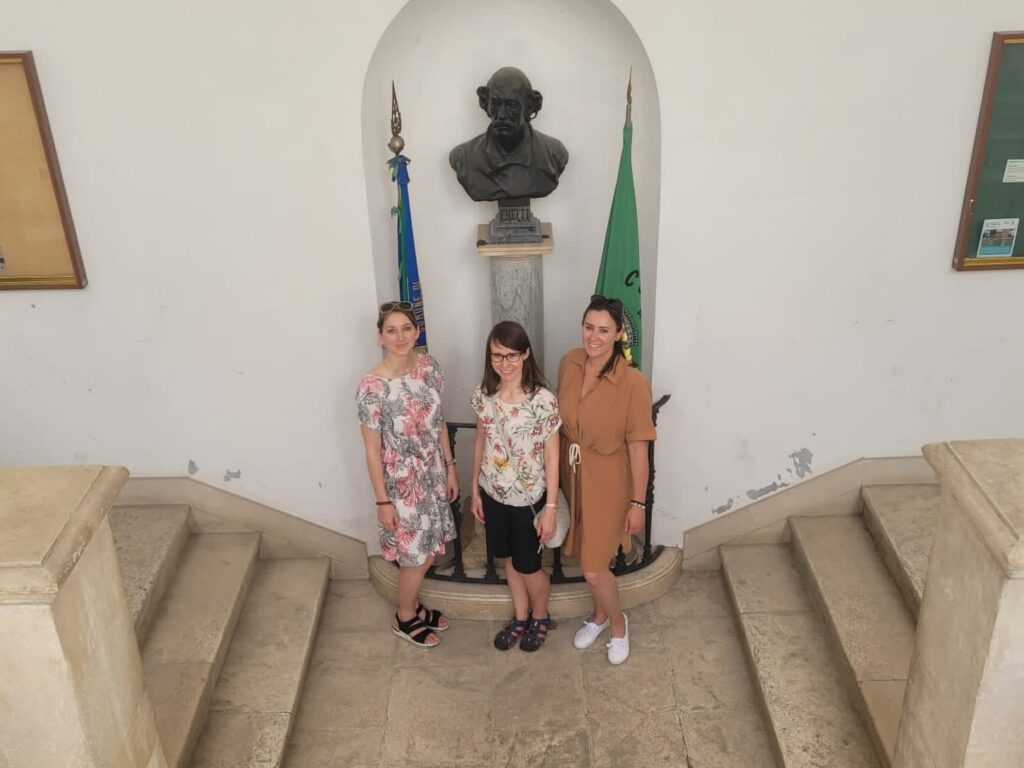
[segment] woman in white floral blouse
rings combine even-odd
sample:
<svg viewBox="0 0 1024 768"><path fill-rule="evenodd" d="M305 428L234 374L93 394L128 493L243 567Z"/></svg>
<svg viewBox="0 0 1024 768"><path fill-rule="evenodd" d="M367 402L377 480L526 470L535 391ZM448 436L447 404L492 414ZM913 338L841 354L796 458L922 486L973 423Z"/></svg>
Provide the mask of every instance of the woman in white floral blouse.
<svg viewBox="0 0 1024 768"><path fill-rule="evenodd" d="M470 401L478 419L472 475L472 512L485 527L488 549L496 558L506 558L505 570L515 615L494 639L495 648L506 651L519 642L522 651L536 651L543 645L550 625L548 606L550 587L548 575L541 569L540 548L556 531L560 420L556 396L548 389L532 353L529 338L521 325L507 320L496 325L486 339L483 382Z"/></svg>

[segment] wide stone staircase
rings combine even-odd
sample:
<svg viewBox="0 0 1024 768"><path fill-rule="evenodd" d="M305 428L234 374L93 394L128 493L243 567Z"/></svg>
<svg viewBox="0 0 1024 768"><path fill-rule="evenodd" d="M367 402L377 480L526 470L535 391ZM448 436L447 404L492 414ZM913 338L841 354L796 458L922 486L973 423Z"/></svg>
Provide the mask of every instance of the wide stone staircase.
<svg viewBox="0 0 1024 768"><path fill-rule="evenodd" d="M938 484L864 486L862 514L788 518L789 543L720 547L723 575L731 594L766 723L780 765L789 768L889 768L893 755L914 644L915 629L941 497Z"/></svg>
<svg viewBox="0 0 1024 768"><path fill-rule="evenodd" d="M786 768L889 768L907 683L916 620L940 498L938 484L865 486L862 514L789 518L787 542L721 547L722 576L731 597L750 669L779 766ZM110 521L143 665L145 683L169 766L180 768L240 768L282 765L317 634L330 576L330 560L322 557L260 557L272 553L258 532L218 526L185 505L114 506Z"/></svg>
<svg viewBox="0 0 1024 768"><path fill-rule="evenodd" d="M279 765L284 754L315 637L329 576L329 559L320 557L260 558L261 536L258 532L219 532L197 524L188 505L114 506L110 521L143 665L145 686L151 701L168 765L174 768L242 768Z"/></svg>

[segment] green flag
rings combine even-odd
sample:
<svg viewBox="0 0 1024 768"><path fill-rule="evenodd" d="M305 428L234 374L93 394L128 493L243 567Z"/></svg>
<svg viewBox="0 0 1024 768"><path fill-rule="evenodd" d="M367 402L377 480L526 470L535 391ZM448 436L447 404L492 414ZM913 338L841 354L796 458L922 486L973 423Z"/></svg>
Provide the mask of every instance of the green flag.
<svg viewBox="0 0 1024 768"><path fill-rule="evenodd" d="M641 289L637 208L631 163L632 125L630 117L631 105L631 86L627 93L627 117L623 132L623 144L595 293L623 301L625 315L624 344L629 358L640 367L642 359Z"/></svg>

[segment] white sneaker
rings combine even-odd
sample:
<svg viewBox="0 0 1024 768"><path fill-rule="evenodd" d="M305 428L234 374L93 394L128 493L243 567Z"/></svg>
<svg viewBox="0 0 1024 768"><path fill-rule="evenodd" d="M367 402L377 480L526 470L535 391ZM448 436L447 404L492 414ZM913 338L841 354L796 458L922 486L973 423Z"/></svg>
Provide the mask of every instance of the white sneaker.
<svg viewBox="0 0 1024 768"><path fill-rule="evenodd" d="M621 664L627 660L630 652L629 639L628 617L624 615L624 619L626 624L626 631L624 637L618 638L614 637L610 637L607 647L607 651L608 661L613 665L617 665Z"/></svg>
<svg viewBox="0 0 1024 768"><path fill-rule="evenodd" d="M582 650L590 647L604 630L608 628L611 620L607 619L603 623L597 624L589 620L585 621L583 626L575 634L573 644L576 649Z"/></svg>

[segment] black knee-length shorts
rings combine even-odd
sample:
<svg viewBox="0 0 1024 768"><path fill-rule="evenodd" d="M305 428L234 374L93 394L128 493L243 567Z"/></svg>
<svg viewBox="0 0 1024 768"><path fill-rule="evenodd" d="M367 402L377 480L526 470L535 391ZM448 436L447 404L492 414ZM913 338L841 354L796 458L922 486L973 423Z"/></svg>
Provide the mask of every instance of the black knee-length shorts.
<svg viewBox="0 0 1024 768"><path fill-rule="evenodd" d="M529 575L541 569L541 559L539 539L534 524L534 515L544 509L545 499L544 495L532 506L510 506L494 500L481 488L482 503L485 520L485 531L487 546L492 555L497 558L511 557L513 568L520 573Z"/></svg>

